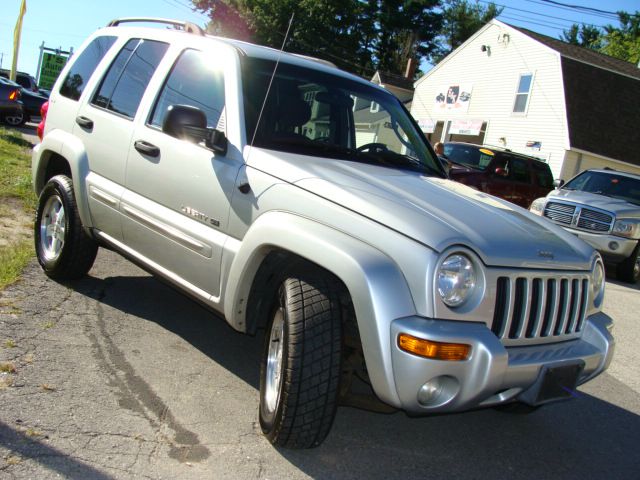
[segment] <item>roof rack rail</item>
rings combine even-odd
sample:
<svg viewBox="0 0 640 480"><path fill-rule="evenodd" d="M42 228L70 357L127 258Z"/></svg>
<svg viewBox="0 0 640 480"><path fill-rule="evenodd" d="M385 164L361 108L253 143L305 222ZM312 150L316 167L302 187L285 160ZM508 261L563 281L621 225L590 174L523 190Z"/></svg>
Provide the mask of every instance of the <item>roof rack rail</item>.
<svg viewBox="0 0 640 480"><path fill-rule="evenodd" d="M205 36L206 32L199 26L191 22L179 21L175 20L151 17L126 17L128 18L113 19L106 27L113 27L118 26L123 23L158 23L172 25L175 27L181 27L185 32L195 34L201 36Z"/></svg>

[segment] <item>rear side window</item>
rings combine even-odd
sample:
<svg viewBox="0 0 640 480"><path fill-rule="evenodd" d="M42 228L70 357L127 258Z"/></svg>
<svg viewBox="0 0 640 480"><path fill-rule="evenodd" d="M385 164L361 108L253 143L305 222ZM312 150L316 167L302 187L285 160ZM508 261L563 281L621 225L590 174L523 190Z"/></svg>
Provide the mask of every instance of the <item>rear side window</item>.
<svg viewBox="0 0 640 480"><path fill-rule="evenodd" d="M208 127L224 131L224 113L225 99L224 78L222 70L213 62L205 57L202 53L194 50L186 50L180 55L167 79L155 106L150 123L154 126L161 127L168 107L172 105L187 105L199 108L205 113Z"/></svg>
<svg viewBox="0 0 640 480"><path fill-rule="evenodd" d="M92 101L93 105L98 106L130 118L134 117L145 90L153 74L168 48L168 44L160 42L138 39L132 39L125 45L109 68L99 87Z"/></svg>
<svg viewBox="0 0 640 480"><path fill-rule="evenodd" d="M79 99L89 79L95 70L98 64L116 40L116 36L103 36L95 38L73 63L60 89L60 94L73 100Z"/></svg>
<svg viewBox="0 0 640 480"><path fill-rule="evenodd" d="M545 188L553 188L553 176L548 165L543 163L537 162L533 162L532 165L535 178L538 185Z"/></svg>

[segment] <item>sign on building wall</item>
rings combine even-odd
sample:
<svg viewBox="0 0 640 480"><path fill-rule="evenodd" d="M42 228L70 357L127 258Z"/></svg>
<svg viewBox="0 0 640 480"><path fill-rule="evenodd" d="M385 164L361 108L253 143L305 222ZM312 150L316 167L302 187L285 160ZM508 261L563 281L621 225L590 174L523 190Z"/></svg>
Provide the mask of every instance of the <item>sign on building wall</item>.
<svg viewBox="0 0 640 480"><path fill-rule="evenodd" d="M483 124L483 120L453 120L450 127L449 132L451 134L469 135L476 136L480 134Z"/></svg>
<svg viewBox="0 0 640 480"><path fill-rule="evenodd" d="M468 83L460 83L458 84L454 84L442 86L438 90L435 97L435 110L453 110L467 113L468 110L472 92L472 84Z"/></svg>
<svg viewBox="0 0 640 480"><path fill-rule="evenodd" d="M45 52L43 54L39 77L39 88L51 89L61 71L67 62L67 58L66 56Z"/></svg>
<svg viewBox="0 0 640 480"><path fill-rule="evenodd" d="M419 128L425 133L433 133L435 130L435 123L434 121L430 119L421 118L417 120Z"/></svg>

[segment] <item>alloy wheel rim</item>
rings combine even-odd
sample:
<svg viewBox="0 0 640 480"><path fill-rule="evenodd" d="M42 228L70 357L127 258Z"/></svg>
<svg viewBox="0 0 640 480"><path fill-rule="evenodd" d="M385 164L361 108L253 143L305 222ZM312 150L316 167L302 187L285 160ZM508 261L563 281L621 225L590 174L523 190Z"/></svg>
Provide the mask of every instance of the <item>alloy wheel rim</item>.
<svg viewBox="0 0 640 480"><path fill-rule="evenodd" d="M268 413L273 414L276 410L278 406L282 381L282 371L284 344L284 320L283 309L281 307L275 312L270 333L269 344L267 355L266 370L265 403Z"/></svg>
<svg viewBox="0 0 640 480"><path fill-rule="evenodd" d="M10 125L12 126L16 126L21 124L23 117L24 116L18 115L11 115L5 117L5 122Z"/></svg>
<svg viewBox="0 0 640 480"><path fill-rule="evenodd" d="M44 206L40 224L40 244L42 253L45 259L49 261L57 259L61 253L64 246L65 240L66 224L64 207L60 198L56 195L49 198Z"/></svg>

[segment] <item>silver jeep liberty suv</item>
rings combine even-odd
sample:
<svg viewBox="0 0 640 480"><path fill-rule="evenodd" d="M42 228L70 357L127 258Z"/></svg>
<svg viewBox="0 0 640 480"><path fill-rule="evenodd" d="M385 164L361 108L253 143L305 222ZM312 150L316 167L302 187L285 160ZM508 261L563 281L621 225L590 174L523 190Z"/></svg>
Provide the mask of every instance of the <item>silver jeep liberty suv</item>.
<svg viewBox="0 0 640 480"><path fill-rule="evenodd" d="M570 397L574 388L605 371L613 355L612 320L601 311L605 284L601 258L590 246L561 228L514 205L446 179L442 166L404 106L387 91L322 61L228 39L209 36L193 25L155 19L122 19L94 33L63 70L52 91L42 141L33 151L33 183L39 198L35 230L37 257L47 276L57 279L77 278L89 272L100 244L116 250L224 317L235 330L251 334L266 328L260 383L259 420L265 435L276 445L302 449L320 444L329 432L338 404L367 404L352 387L353 378L365 378L372 390L367 402L423 415L507 404L535 406ZM132 25L141 20L167 23L179 27L171 30Z"/></svg>

